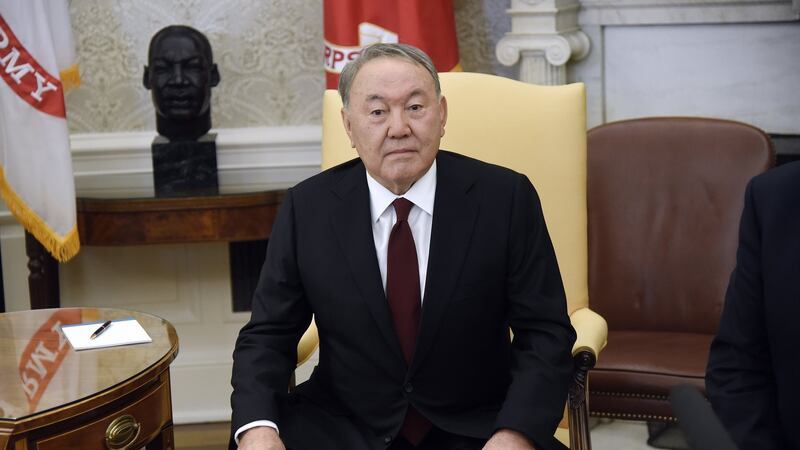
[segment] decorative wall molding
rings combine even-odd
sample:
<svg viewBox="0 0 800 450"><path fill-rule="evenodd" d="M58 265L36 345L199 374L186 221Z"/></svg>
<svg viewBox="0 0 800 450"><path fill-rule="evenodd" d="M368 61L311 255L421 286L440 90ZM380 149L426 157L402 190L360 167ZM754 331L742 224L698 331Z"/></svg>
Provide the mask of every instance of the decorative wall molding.
<svg viewBox="0 0 800 450"><path fill-rule="evenodd" d="M582 0L578 22L582 25L650 25L673 24L747 23L794 21L800 19L800 0L704 0L700 1L690 0Z"/></svg>
<svg viewBox="0 0 800 450"><path fill-rule="evenodd" d="M579 0L512 0L511 7L507 12L511 19L511 31L499 41L496 47L496 56L501 63L510 66L520 61L520 80L531 83L553 85L566 83L566 63L570 60L580 60L588 54L590 46L589 38L578 27L578 12L580 5Z"/></svg>
<svg viewBox="0 0 800 450"><path fill-rule="evenodd" d="M211 130L217 133L217 151L220 191L225 193L284 188L292 185L318 171L320 163L321 126L301 126L224 129ZM78 134L71 137L72 152L77 194L81 196L105 197L144 195L152 195L152 165L150 145L155 132L124 132L122 133Z"/></svg>
<svg viewBox="0 0 800 450"><path fill-rule="evenodd" d="M318 172L320 164L321 127L313 125L299 126L217 129L211 131L217 133L217 151L220 191L226 193L254 191L286 188ZM90 197L132 197L153 195L152 164L150 144L155 136L155 131L129 132L74 134L70 137L77 196ZM0 211L0 225L14 223L14 219L4 206Z"/></svg>

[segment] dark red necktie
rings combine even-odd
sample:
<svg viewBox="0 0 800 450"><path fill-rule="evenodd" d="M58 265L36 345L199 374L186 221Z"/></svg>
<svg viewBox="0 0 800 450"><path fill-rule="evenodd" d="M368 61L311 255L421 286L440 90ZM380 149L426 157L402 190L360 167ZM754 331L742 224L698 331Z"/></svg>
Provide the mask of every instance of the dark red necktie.
<svg viewBox="0 0 800 450"><path fill-rule="evenodd" d="M392 202L398 219L391 232L388 244L387 261L387 298L392 313L394 325L405 359L410 364L414 352L421 313L421 302L419 268L413 236L408 221L408 216L413 204L405 198L399 198ZM418 445L433 425L419 413L413 406L409 405L400 434L414 446Z"/></svg>

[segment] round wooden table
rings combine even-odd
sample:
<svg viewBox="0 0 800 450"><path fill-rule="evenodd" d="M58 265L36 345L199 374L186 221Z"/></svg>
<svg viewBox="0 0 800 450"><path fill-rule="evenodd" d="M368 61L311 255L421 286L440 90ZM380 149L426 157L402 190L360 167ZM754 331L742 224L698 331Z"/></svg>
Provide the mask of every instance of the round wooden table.
<svg viewBox="0 0 800 450"><path fill-rule="evenodd" d="M62 308L23 311L0 314L0 450L53 449L125 449L129 448L174 449L169 367L178 353L178 338L173 326L164 319L140 312L100 308ZM91 350L74 351L59 329L62 325L128 318L137 319L152 339L150 343Z"/></svg>

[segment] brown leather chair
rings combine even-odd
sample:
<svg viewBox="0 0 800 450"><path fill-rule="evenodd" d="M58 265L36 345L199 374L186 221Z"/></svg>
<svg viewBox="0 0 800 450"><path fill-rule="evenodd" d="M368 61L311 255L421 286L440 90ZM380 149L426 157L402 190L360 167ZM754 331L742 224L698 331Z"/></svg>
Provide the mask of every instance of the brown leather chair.
<svg viewBox="0 0 800 450"><path fill-rule="evenodd" d="M734 266L739 224L746 184L755 175L770 168L774 159L770 138L759 129L738 122L700 118L648 118L609 123L588 131L589 295L593 309L608 320L608 344L589 378L591 415L636 420L675 422L668 400L669 388L686 382L704 391L704 377L710 343L717 327L730 274Z"/></svg>

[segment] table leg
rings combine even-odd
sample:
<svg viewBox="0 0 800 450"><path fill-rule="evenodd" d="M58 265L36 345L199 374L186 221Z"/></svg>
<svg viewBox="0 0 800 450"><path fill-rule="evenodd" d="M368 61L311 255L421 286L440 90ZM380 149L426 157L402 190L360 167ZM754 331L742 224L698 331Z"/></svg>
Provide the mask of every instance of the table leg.
<svg viewBox="0 0 800 450"><path fill-rule="evenodd" d="M31 309L57 308L60 307L60 299L58 269L59 271L58 263L41 244L37 241L35 237L26 231L25 233L26 247L26 252L29 259L28 262L29 275L28 279Z"/></svg>
<svg viewBox="0 0 800 450"><path fill-rule="evenodd" d="M162 430L161 434L160 434L152 441L145 446L146 450L175 450L174 441L173 428L172 423Z"/></svg>

